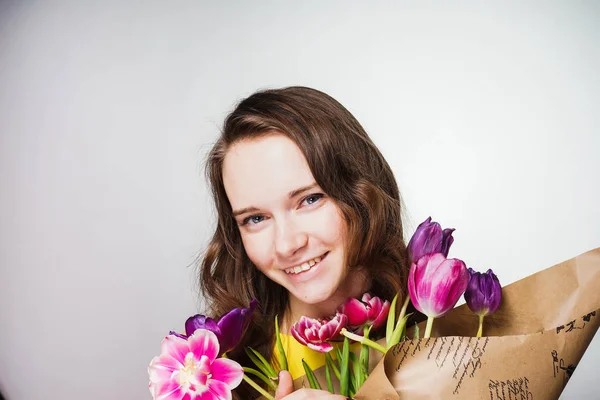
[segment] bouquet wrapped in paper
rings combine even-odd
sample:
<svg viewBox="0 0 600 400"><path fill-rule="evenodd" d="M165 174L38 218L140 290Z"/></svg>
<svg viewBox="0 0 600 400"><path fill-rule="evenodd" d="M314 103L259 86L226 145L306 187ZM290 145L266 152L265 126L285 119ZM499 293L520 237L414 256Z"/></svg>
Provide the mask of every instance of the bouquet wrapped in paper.
<svg viewBox="0 0 600 400"><path fill-rule="evenodd" d="M368 378L353 398L357 400L374 399L557 399L561 393L599 327L600 321L600 247L506 286L502 290L502 303L494 314L485 318L485 337L473 337L478 323L476 315L465 305L456 308L436 320L429 339L404 340L388 350L385 356L379 360ZM304 376L295 381L297 387L308 386ZM323 382L324 371L320 369L314 373ZM424 322L418 325L421 331L425 328ZM409 328L407 338L413 337Z"/></svg>
<svg viewBox="0 0 600 400"><path fill-rule="evenodd" d="M305 374L294 382L295 388L308 387L327 390L360 400L371 399L557 399L561 393L600 325L600 247L520 280L502 288L493 270L482 273L467 268L463 260L446 257L453 240L453 229L443 229L429 217L417 229L407 247L412 263L408 279L408 292L400 313L396 319L396 296L391 303L365 292L361 299L350 298L337 309L335 316L318 320L304 317L290 328L294 338L307 348L325 354L326 365L314 371L301 359ZM160 356L154 358L149 367L150 391L156 400L183 400L194 397L219 400L231 398L231 391L244 380L266 399L271 399L278 386L278 371L289 367L281 341L278 320L274 318L279 363L273 364L252 348L245 349L254 366L242 366L225 355L239 343L257 306L256 299L246 308L237 308L215 320L203 315L196 315L185 321L186 334L171 332L163 341ZM406 330L409 302L428 319ZM385 338L375 342L369 338L369 333L385 326ZM354 355L350 350L350 341L360 342L360 352ZM466 305L454 308L456 301L464 294ZM331 344L344 336L343 349Z"/></svg>

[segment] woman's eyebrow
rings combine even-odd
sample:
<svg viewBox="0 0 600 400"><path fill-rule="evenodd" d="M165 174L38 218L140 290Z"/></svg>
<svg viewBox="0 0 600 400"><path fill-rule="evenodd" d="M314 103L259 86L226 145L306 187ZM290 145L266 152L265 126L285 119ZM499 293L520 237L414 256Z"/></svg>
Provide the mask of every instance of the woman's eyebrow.
<svg viewBox="0 0 600 400"><path fill-rule="evenodd" d="M306 191L311 190L319 186L316 184L318 183L314 182L312 184L293 190L292 191L288 193L288 197L291 198L293 198Z"/></svg>
<svg viewBox="0 0 600 400"><path fill-rule="evenodd" d="M295 189L289 192L288 195L289 198L293 198L303 193L304 192L311 190L319 186L318 185L315 181L314 183L312 183L312 184ZM259 209L253 206L250 206L245 208L233 211L233 216L236 217L242 214L259 211Z"/></svg>
<svg viewBox="0 0 600 400"><path fill-rule="evenodd" d="M234 211L233 212L233 216L236 217L242 214L244 214L250 212L254 212L258 211L258 208L251 206L249 207L248 207Z"/></svg>

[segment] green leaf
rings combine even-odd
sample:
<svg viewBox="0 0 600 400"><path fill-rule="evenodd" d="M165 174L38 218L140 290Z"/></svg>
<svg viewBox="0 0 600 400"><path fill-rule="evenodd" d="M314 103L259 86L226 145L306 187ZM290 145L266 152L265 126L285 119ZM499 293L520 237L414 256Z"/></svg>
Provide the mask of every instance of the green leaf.
<svg viewBox="0 0 600 400"><path fill-rule="evenodd" d="M335 347L336 357L337 361L340 366L341 369L342 358L343 359L342 351L337 347Z"/></svg>
<svg viewBox="0 0 600 400"><path fill-rule="evenodd" d="M277 377L277 374L269 363L267 363L263 356L251 347L247 347L245 350L246 353L251 360L267 377L272 378Z"/></svg>
<svg viewBox="0 0 600 400"><path fill-rule="evenodd" d="M331 356L329 352L327 352L326 354L325 352L326 364L328 364L333 371L338 380L340 380L340 372L336 365L335 366L335 362ZM342 358L338 358L338 362L340 359Z"/></svg>
<svg viewBox="0 0 600 400"><path fill-rule="evenodd" d="M396 305L398 297L398 292L394 297L390 306L390 308L388 314L386 329L386 343L389 343L391 339L394 330L395 322Z"/></svg>
<svg viewBox="0 0 600 400"><path fill-rule="evenodd" d="M349 365L349 339L345 336L343 344L342 356L340 360L340 391L342 396L348 396L349 392L349 380L350 376Z"/></svg>
<svg viewBox="0 0 600 400"><path fill-rule="evenodd" d="M397 321L397 324L392 335L391 339L387 344L387 349L389 349L400 341L401 338L406 329L406 324L408 319L412 314L413 313L408 313L410 314L405 315L402 319Z"/></svg>
<svg viewBox="0 0 600 400"><path fill-rule="evenodd" d="M321 390L321 387L312 370L306 362L302 358L302 364L305 371L306 376L309 382L309 384L312 389L316 389Z"/></svg>
<svg viewBox="0 0 600 400"><path fill-rule="evenodd" d="M360 376L362 368L357 356L353 353L349 353L351 361L352 373L350 379L349 395L351 398L361 385L360 382Z"/></svg>
<svg viewBox="0 0 600 400"><path fill-rule="evenodd" d="M257 351L250 347L249 348L260 360L265 366L268 370L271 375L269 376L273 377L277 377L277 373L268 361Z"/></svg>
<svg viewBox="0 0 600 400"><path fill-rule="evenodd" d="M247 374L243 374L243 380L247 383L263 396L265 399L270 400L274 400L274 397L266 391L264 389L251 379L249 378Z"/></svg>
<svg viewBox="0 0 600 400"><path fill-rule="evenodd" d="M273 389L277 390L277 387L273 381L273 380L269 379L266 375L259 371L248 367L243 367L244 372L247 373L251 374L257 377L263 381Z"/></svg>
<svg viewBox="0 0 600 400"><path fill-rule="evenodd" d="M330 365L329 361L326 360L325 369L326 379L328 390L330 393L335 394L332 380L331 373Z"/></svg>
<svg viewBox="0 0 600 400"><path fill-rule="evenodd" d="M279 329L278 321L278 317L276 314L275 319L276 344L278 349L279 357L279 362L280 370L288 370L288 366L287 359L281 340Z"/></svg>

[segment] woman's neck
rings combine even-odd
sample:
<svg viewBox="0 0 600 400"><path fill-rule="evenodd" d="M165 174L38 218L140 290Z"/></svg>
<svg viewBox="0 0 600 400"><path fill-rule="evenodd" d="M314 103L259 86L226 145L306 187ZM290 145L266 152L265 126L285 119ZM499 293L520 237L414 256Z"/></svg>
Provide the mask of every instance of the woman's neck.
<svg viewBox="0 0 600 400"><path fill-rule="evenodd" d="M290 295L289 300L289 307L285 314L284 318L282 319L280 328L282 333L290 334L290 327L294 324L303 316L311 318L325 318L333 316L338 308L350 297L359 297L371 288L371 282L364 271L361 270L349 271L348 279L346 279L343 286L339 287L333 295L324 301L316 304L308 304Z"/></svg>

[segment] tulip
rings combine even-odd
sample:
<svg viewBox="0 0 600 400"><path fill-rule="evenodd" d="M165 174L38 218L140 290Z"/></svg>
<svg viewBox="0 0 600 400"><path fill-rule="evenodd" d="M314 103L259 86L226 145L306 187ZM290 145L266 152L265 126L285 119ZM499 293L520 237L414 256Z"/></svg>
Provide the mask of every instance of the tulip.
<svg viewBox="0 0 600 400"><path fill-rule="evenodd" d="M498 279L491 269L484 273L477 272L470 268L468 269L469 277L469 282L464 295L465 300L468 306L473 312L479 316L479 329L476 337L481 337L484 317L493 313L497 310L500 304L502 296L502 289Z"/></svg>
<svg viewBox="0 0 600 400"><path fill-rule="evenodd" d="M448 259L441 253L434 253L422 257L411 265L408 282L408 289L412 303L417 310L428 316L425 338L430 336L434 318L442 316L454 307L459 298L465 291L468 284L469 276L465 263L458 259Z"/></svg>
<svg viewBox="0 0 600 400"><path fill-rule="evenodd" d="M334 339L347 324L348 318L345 314L337 313L332 319L314 319L304 316L300 317L300 321L293 325L290 330L295 339L302 344L314 350L325 353L331 351L334 347L327 341Z"/></svg>
<svg viewBox="0 0 600 400"><path fill-rule="evenodd" d="M454 239L452 236L454 229L452 228L442 229L439 223L431 221L431 217L429 217L418 226L416 231L413 235L408 244L408 250L411 261L415 262L425 255L435 253L442 253L446 258Z"/></svg>
<svg viewBox="0 0 600 400"><path fill-rule="evenodd" d="M192 399L223 400L232 398L231 391L239 385L244 375L242 367L235 361L224 358L217 358L220 351L218 338L213 332L203 329L198 329L186 339L174 335L170 335L164 338L161 345L161 354L153 359L148 367L149 379L149 389L154 400L182 400Z"/></svg>
<svg viewBox="0 0 600 400"><path fill-rule="evenodd" d="M251 321L251 317L258 303L256 299L253 299L248 308L235 308L217 320L198 314L188 318L185 324L186 335L184 335L173 332L169 334L185 339L192 335L197 329L205 329L211 331L217 336L220 346L221 351L220 355L225 353L236 347L239 343Z"/></svg>
<svg viewBox="0 0 600 400"><path fill-rule="evenodd" d="M383 301L379 298L375 296L372 297L369 293L364 293L361 300L350 298L340 307L339 312L346 315L348 318L348 325L355 327L358 327L367 324L372 325L373 329L377 329L383 324L387 317L390 307L389 301Z"/></svg>

